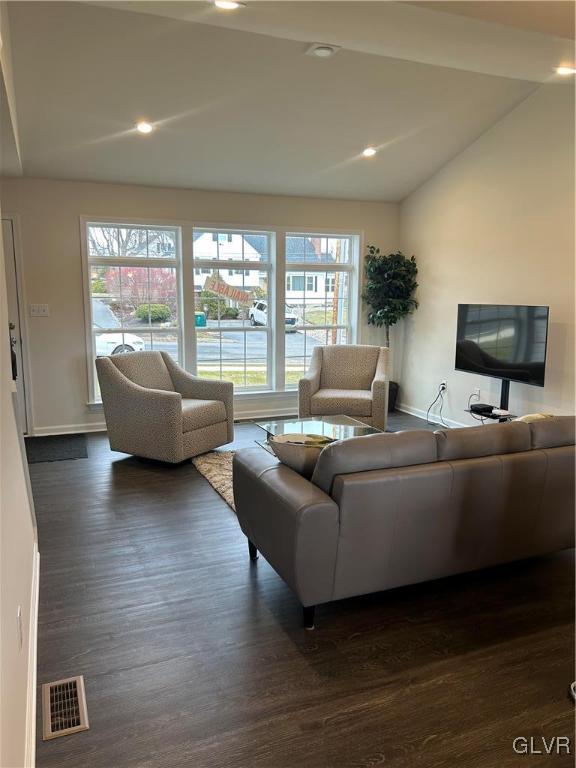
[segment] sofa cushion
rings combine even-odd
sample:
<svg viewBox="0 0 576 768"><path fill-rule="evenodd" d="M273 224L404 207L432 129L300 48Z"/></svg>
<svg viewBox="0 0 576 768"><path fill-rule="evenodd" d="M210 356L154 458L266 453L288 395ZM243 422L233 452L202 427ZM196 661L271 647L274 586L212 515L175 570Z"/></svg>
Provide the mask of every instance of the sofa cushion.
<svg viewBox="0 0 576 768"><path fill-rule="evenodd" d="M380 348L376 346L364 345L331 345L322 347L322 364L320 384L320 388L333 389L366 390L370 388L374 378L380 352Z"/></svg>
<svg viewBox="0 0 576 768"><path fill-rule="evenodd" d="M126 353L111 356L110 359L122 374L134 383L148 389L152 389L174 391L174 385L160 352L150 351Z"/></svg>
<svg viewBox="0 0 576 768"><path fill-rule="evenodd" d="M351 416L371 416L372 410L372 395L370 390L350 389L321 389L311 396L311 411L312 415L332 415L343 414Z"/></svg>
<svg viewBox="0 0 576 768"><path fill-rule="evenodd" d="M513 422L475 427L441 430L435 432L438 451L438 460L454 460L527 451L531 449L530 430L529 425L521 422Z"/></svg>
<svg viewBox="0 0 576 768"><path fill-rule="evenodd" d="M182 398L183 432L188 432L218 423L227 420L226 411L223 401Z"/></svg>
<svg viewBox="0 0 576 768"><path fill-rule="evenodd" d="M531 437L531 445L533 449L539 449L566 446L575 444L575 439L576 417L572 416L560 416L532 422L529 425Z"/></svg>
<svg viewBox="0 0 576 768"><path fill-rule="evenodd" d="M437 445L435 436L432 432L424 430L412 430L394 433L383 433L348 439L335 442L325 448L320 454L311 481L329 494L334 478L339 475L372 470L376 470L430 463L437 461Z"/></svg>

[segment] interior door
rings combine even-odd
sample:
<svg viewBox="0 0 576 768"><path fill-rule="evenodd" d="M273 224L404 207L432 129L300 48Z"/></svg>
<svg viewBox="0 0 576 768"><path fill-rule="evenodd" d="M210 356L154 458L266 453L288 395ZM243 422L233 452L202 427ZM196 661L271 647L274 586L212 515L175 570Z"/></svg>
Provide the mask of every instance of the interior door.
<svg viewBox="0 0 576 768"><path fill-rule="evenodd" d="M13 360L13 368L15 368L18 399L19 421L22 432L26 434L28 430L26 411L26 391L24 377L21 321L23 309L20 305L19 277L17 267L13 223L12 219L2 219L2 229L5 263L9 329L2 329L2 332L9 332L14 353Z"/></svg>

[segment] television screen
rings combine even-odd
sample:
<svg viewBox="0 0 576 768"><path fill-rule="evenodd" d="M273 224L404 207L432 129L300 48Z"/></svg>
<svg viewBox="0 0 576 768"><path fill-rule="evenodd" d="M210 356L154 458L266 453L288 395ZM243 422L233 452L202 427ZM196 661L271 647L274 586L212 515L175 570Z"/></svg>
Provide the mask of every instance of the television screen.
<svg viewBox="0 0 576 768"><path fill-rule="evenodd" d="M477 374L544 387L549 308L544 306L459 304L458 309L456 352L456 369Z"/></svg>

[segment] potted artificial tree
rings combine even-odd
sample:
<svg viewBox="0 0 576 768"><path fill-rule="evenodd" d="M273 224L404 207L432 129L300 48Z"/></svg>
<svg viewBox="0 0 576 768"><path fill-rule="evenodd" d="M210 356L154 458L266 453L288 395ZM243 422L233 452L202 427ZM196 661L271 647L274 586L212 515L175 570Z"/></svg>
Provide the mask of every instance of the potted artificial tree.
<svg viewBox="0 0 576 768"><path fill-rule="evenodd" d="M388 255L381 254L379 247L368 245L365 261L365 283L363 297L369 308L368 324L385 328L385 346L390 348L390 336L389 329L401 319L413 312L419 305L413 295L418 285L416 278L418 271L415 257L408 258L399 251ZM394 410L398 391L398 384L390 381L389 400L389 411Z"/></svg>

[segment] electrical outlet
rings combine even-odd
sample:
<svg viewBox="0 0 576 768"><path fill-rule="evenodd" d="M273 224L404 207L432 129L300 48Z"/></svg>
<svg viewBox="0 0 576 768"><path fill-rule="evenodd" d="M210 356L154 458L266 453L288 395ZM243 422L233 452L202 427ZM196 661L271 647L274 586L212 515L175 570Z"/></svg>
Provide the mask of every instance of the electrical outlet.
<svg viewBox="0 0 576 768"><path fill-rule="evenodd" d="M440 384L440 390L443 391L447 390L447 380L442 380Z"/></svg>
<svg viewBox="0 0 576 768"><path fill-rule="evenodd" d="M481 395L481 391L479 387L478 387L473 390L473 395L479 399L480 399Z"/></svg>

